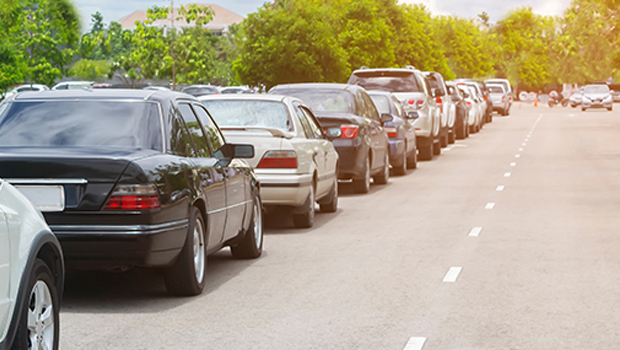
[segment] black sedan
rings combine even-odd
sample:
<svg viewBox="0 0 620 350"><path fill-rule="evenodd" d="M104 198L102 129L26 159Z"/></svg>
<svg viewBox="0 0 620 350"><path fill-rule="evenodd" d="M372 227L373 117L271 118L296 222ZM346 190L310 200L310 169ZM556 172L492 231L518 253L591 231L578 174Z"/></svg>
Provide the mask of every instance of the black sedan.
<svg viewBox="0 0 620 350"><path fill-rule="evenodd" d="M68 268L105 269L124 270L135 266L163 268L166 285L169 293L179 295L197 295L204 289L207 255L229 245L234 256L240 258L257 258L262 252L262 218L259 185L251 169L242 158L253 157L253 146L227 144L205 108L199 101L189 95L167 91L116 90L61 91L29 92L10 98L0 106L0 175L24 193L43 213L48 224L61 243Z"/></svg>
<svg viewBox="0 0 620 350"><path fill-rule="evenodd" d="M297 84L279 85L272 88L268 93L297 97L309 105L324 129L335 127L341 128L342 136L332 141L339 155L339 179L352 179L354 191L358 193L367 193L370 188L370 180L372 176L375 184L386 184L389 178L390 152L388 137L383 124L392 120L392 116L379 114L372 100L363 88L356 85L321 83L309 83L307 84Z"/></svg>

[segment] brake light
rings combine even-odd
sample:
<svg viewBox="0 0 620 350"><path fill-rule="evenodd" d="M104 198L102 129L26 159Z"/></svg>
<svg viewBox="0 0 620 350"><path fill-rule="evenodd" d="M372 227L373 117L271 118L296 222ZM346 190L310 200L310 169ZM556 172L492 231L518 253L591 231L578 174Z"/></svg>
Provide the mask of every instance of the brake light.
<svg viewBox="0 0 620 350"><path fill-rule="evenodd" d="M466 101L468 106L471 106L472 103L470 101Z"/></svg>
<svg viewBox="0 0 620 350"><path fill-rule="evenodd" d="M359 126L355 125L341 125L340 128L341 128L342 134L341 138L350 139L355 138L357 135L359 130Z"/></svg>
<svg viewBox="0 0 620 350"><path fill-rule="evenodd" d="M265 153L257 168L297 168L298 164L296 152L292 150L284 151L279 151L273 150Z"/></svg>
<svg viewBox="0 0 620 350"><path fill-rule="evenodd" d="M484 97L483 95L484 101L487 101L487 96L485 95Z"/></svg>
<svg viewBox="0 0 620 350"><path fill-rule="evenodd" d="M138 210L155 209L161 206L159 193L156 186L153 184L142 185L144 184L134 185L129 185L119 184L114 189L107 201L104 207L104 210Z"/></svg>
<svg viewBox="0 0 620 350"><path fill-rule="evenodd" d="M396 138L398 136L398 132L396 128L397 127L385 127L385 129L389 138Z"/></svg>
<svg viewBox="0 0 620 350"><path fill-rule="evenodd" d="M418 108L422 108L424 106L425 102L425 100L421 99L419 100L417 100L417 104L416 104Z"/></svg>
<svg viewBox="0 0 620 350"><path fill-rule="evenodd" d="M443 112L443 102L441 98L442 97L436 97L436 101L437 105L440 109L441 112Z"/></svg>
<svg viewBox="0 0 620 350"><path fill-rule="evenodd" d="M410 99L406 102L410 105L414 105L416 102L414 99Z"/></svg>
<svg viewBox="0 0 620 350"><path fill-rule="evenodd" d="M503 104L505 101L505 96L502 96L502 100L501 100Z"/></svg>

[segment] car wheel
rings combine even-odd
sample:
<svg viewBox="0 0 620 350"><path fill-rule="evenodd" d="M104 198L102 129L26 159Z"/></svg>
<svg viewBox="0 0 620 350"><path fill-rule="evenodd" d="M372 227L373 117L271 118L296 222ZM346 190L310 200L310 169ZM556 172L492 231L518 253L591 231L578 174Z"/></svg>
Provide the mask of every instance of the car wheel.
<svg viewBox="0 0 620 350"><path fill-rule="evenodd" d="M612 111L613 109L613 107L608 107L607 109L608 111Z"/></svg>
<svg viewBox="0 0 620 350"><path fill-rule="evenodd" d="M447 147L449 142L449 137L447 132L446 135L444 135L440 136L440 144L441 148L443 148Z"/></svg>
<svg viewBox="0 0 620 350"><path fill-rule="evenodd" d="M293 220L295 227L300 228L310 228L313 226L315 217L315 187L313 183L310 187L310 192L305 204L305 208L303 213L299 214L293 214Z"/></svg>
<svg viewBox="0 0 620 350"><path fill-rule="evenodd" d="M238 259L252 259L257 258L262 254L263 244L263 231L262 208L261 200L259 196L255 196L252 209L252 220L250 226L241 241L237 244L231 247L232 256Z"/></svg>
<svg viewBox="0 0 620 350"><path fill-rule="evenodd" d="M186 237L185 243L175 263L164 271L164 277L166 288L171 295L187 296L199 295L203 291L205 284L205 280L207 259L206 252L206 233L204 219L199 209L194 206L190 212L188 231Z"/></svg>
<svg viewBox="0 0 620 350"><path fill-rule="evenodd" d="M407 165L407 159L406 150L407 146L405 144L405 149L402 154L401 160L397 166L393 166L394 174L397 175L406 175Z"/></svg>
<svg viewBox="0 0 620 350"><path fill-rule="evenodd" d="M433 146L433 154L434 156L439 155L440 155L441 151L441 146L440 148L439 144L437 144Z"/></svg>
<svg viewBox="0 0 620 350"><path fill-rule="evenodd" d="M54 350L58 349L59 343L59 297L56 290L53 275L50 269L43 260L37 259L34 264L30 279L26 291L30 292L25 299L27 303L23 309L20 319L15 340L12 349L16 350L37 349L45 349Z"/></svg>
<svg viewBox="0 0 620 350"><path fill-rule="evenodd" d="M355 193L368 193L370 189L370 178L371 180L370 171L370 159L367 155L366 160L366 162L364 172L364 178L362 179L353 179L353 188Z"/></svg>
<svg viewBox="0 0 620 350"><path fill-rule="evenodd" d="M377 184L387 184L389 179L389 166L390 166L388 153L386 153L384 159L384 166L382 171L378 174L373 177L374 183Z"/></svg>
<svg viewBox="0 0 620 350"><path fill-rule="evenodd" d="M417 154L417 149L414 149L412 153L407 159L407 168L409 169L413 169L417 168L418 155Z"/></svg>
<svg viewBox="0 0 620 350"><path fill-rule="evenodd" d="M585 110L587 109L582 107L581 110L583 111L587 111Z"/></svg>
<svg viewBox="0 0 620 350"><path fill-rule="evenodd" d="M455 136L456 131L453 127L452 132L449 132L448 137L448 143L450 144L454 144L456 140L456 134Z"/></svg>
<svg viewBox="0 0 620 350"><path fill-rule="evenodd" d="M325 212L330 213L336 212L338 207L338 182L337 177L335 177L334 182L330 191L330 193L328 196L329 200L326 202L319 202L321 212Z"/></svg>
<svg viewBox="0 0 620 350"><path fill-rule="evenodd" d="M422 160L432 160L434 152L433 151L434 146L432 140L429 145L419 148L419 159Z"/></svg>

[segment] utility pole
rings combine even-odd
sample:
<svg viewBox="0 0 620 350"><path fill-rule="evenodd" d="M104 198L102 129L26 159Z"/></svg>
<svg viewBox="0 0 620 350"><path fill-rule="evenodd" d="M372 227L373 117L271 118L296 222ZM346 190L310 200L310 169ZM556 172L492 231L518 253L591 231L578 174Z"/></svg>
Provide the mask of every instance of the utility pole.
<svg viewBox="0 0 620 350"><path fill-rule="evenodd" d="M176 90L176 71L174 46L175 40L174 16L174 0L171 0L170 12L171 20L171 34L170 53L172 60L172 84L173 90Z"/></svg>

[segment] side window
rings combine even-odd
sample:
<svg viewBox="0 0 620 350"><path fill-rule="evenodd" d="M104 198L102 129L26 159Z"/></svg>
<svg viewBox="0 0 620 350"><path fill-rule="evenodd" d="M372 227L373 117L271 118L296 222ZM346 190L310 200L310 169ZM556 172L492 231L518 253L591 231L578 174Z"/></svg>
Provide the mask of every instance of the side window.
<svg viewBox="0 0 620 350"><path fill-rule="evenodd" d="M378 112L372 100L366 93L362 92L362 97L365 102L366 108L368 112L368 118L372 119L376 121L380 121L379 113Z"/></svg>
<svg viewBox="0 0 620 350"><path fill-rule="evenodd" d="M309 125L314 139L323 139L323 133L321 129L321 128L312 114L307 108L303 107L301 107L301 109L304 115L304 119Z"/></svg>
<svg viewBox="0 0 620 350"><path fill-rule="evenodd" d="M188 133L184 124L178 115L179 114L174 114L172 121L171 136L170 142L171 144L171 153L176 155L185 157L190 156L194 156L194 151L193 146L191 142L191 138Z"/></svg>
<svg viewBox="0 0 620 350"><path fill-rule="evenodd" d="M209 145L213 151L215 153L226 143L219 129L213 121L210 116L206 109L201 105L194 104L193 106L197 116L200 121L204 127Z"/></svg>
<svg viewBox="0 0 620 350"><path fill-rule="evenodd" d="M189 131L190 136L198 157L209 157L210 154L205 137L200 124L197 119L189 104L183 103L179 105L179 110L184 120Z"/></svg>
<svg viewBox="0 0 620 350"><path fill-rule="evenodd" d="M298 118L301 124L306 137L307 138L309 139L313 138L313 134L312 129L301 108L299 105L295 105L295 111Z"/></svg>
<svg viewBox="0 0 620 350"><path fill-rule="evenodd" d="M55 89L60 90L68 90L68 85L66 84L62 84L64 85L60 85Z"/></svg>

